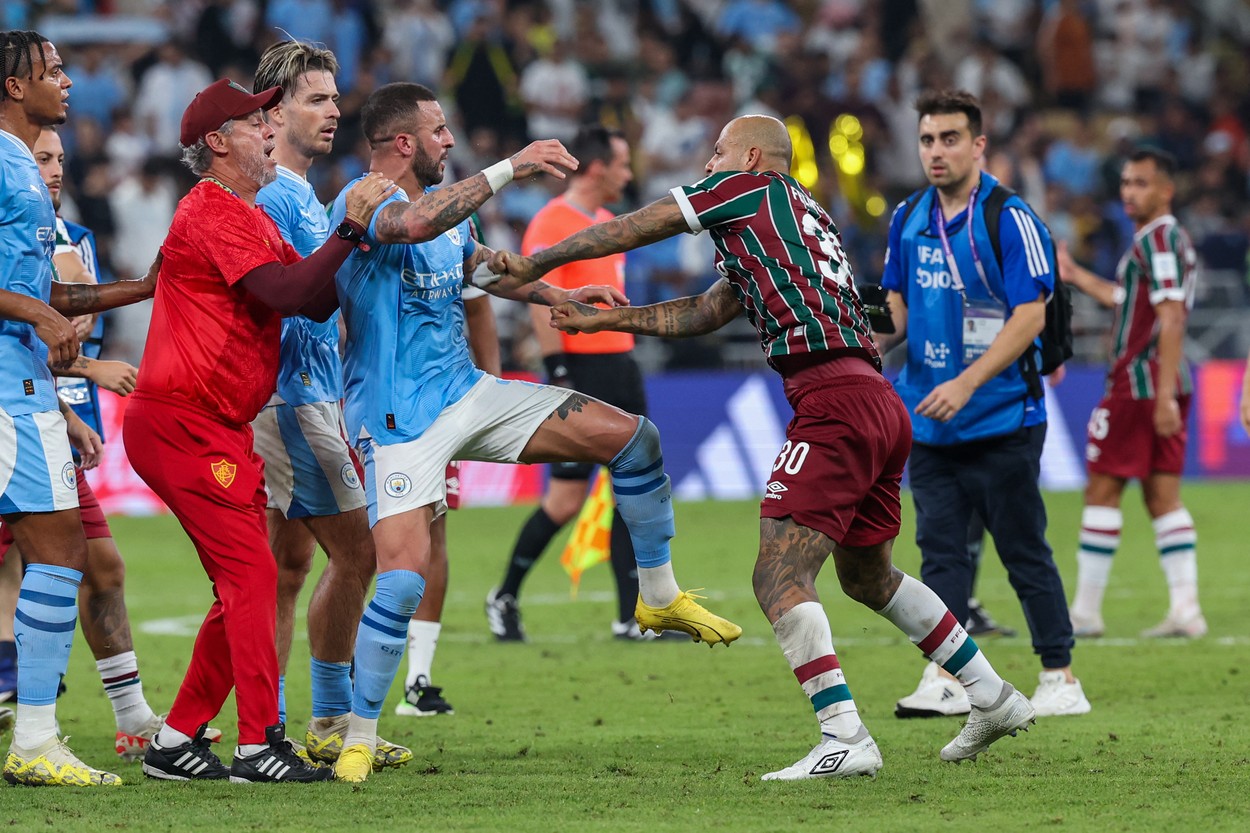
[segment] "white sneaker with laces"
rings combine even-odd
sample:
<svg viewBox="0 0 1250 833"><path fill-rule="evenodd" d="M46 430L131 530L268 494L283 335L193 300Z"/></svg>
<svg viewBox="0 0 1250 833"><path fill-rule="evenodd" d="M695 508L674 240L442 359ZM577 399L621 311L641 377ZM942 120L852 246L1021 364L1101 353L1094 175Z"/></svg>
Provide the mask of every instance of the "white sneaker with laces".
<svg viewBox="0 0 1250 833"><path fill-rule="evenodd" d="M1208 627L1202 612L1198 611L1186 616L1170 612L1164 620L1154 627L1146 630L1141 633L1142 638L1152 639L1163 638L1182 638L1195 639L1207 635Z"/></svg>
<svg viewBox="0 0 1250 833"><path fill-rule="evenodd" d="M940 756L943 761L958 763L964 760L973 760L997 740L1007 735L1015 736L1019 730L1027 731L1029 725L1035 721L1035 709L1028 699L1008 683L1004 683L1004 688L997 704L985 709L973 707L968 720L958 735L941 750Z"/></svg>
<svg viewBox="0 0 1250 833"><path fill-rule="evenodd" d="M805 757L789 767L763 775L761 781L791 781L826 777L837 778L860 776L875 776L882 766L882 759L878 748L864 726L852 739L843 741L828 735L822 735L822 740Z"/></svg>
<svg viewBox="0 0 1250 833"><path fill-rule="evenodd" d="M1091 711L1091 705L1084 693L1080 681L1067 682L1063 671L1044 671L1039 674L1039 684L1030 701L1038 717L1067 716L1087 714Z"/></svg>
<svg viewBox="0 0 1250 833"><path fill-rule="evenodd" d="M942 675L937 664L931 662L925 668L919 685L915 692L897 701L895 712L897 718L954 716L968 714L971 708L971 704L961 683Z"/></svg>

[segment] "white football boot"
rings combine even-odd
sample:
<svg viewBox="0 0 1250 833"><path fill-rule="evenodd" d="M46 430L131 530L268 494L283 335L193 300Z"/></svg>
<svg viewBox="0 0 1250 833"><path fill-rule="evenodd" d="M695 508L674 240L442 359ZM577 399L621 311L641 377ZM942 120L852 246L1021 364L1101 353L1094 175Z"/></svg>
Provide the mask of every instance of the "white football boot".
<svg viewBox="0 0 1250 833"><path fill-rule="evenodd" d="M1071 683L1067 682L1063 671L1044 671L1039 674L1039 684L1030 701L1038 717L1069 716L1086 714L1091 711L1091 705L1084 693L1080 681L1075 679Z"/></svg>
<svg viewBox="0 0 1250 833"><path fill-rule="evenodd" d="M971 704L961 683L939 673L939 665L931 662L926 666L918 687L915 692L897 701L895 711L896 717L902 718L956 716L968 714L971 708Z"/></svg>
<svg viewBox="0 0 1250 833"><path fill-rule="evenodd" d="M972 707L968 721L958 735L940 751L940 756L943 761L959 763L964 760L973 760L997 740L1008 735L1015 736L1019 730L1027 731L1029 725L1035 721L1036 713L1029 699L1006 682L997 703L989 708Z"/></svg>
<svg viewBox="0 0 1250 833"><path fill-rule="evenodd" d="M877 746L865 727L861 727L860 731L850 739L841 740L828 735L822 735L822 740L803 758L794 764L783 769L763 775L761 781L789 781L819 778L839 778L859 776L875 776L882 766L882 759Z"/></svg>

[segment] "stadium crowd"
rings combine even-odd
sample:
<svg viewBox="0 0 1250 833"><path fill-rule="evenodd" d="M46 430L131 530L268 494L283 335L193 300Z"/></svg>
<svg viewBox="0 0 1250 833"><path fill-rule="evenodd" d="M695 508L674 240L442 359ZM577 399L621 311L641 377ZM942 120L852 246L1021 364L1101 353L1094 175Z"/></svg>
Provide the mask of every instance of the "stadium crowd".
<svg viewBox="0 0 1250 833"><path fill-rule="evenodd" d="M415 80L439 91L462 141L447 182L519 149L531 137L571 138L578 124L591 119L624 130L633 148L635 179L618 210L634 208L699 175L719 125L738 113L759 112L786 118L798 150L795 173L832 212L860 281L879 280L891 205L924 181L916 160L914 100L920 90L953 84L977 94L986 106L990 170L1038 209L1054 233L1098 274L1111 274L1132 233L1116 195L1119 166L1132 146L1148 141L1179 159L1178 215L1193 234L1207 270L1232 278L1232 300L1242 301L1250 214L1244 207L1250 163L1250 109L1242 93L1250 79L1250 8L1234 0L796 0L376 0L50 0L5 3L3 28L38 28L58 43L75 79L73 114L63 132L69 163L65 213L97 231L105 274L140 274L150 263L177 202L193 182L176 161L178 119L195 92L224 74L248 86L260 52L284 33L329 46L339 57L342 119L332 158L312 174L317 193L326 201L365 167L368 156L360 134L360 109L369 92L389 80ZM634 302L661 301L706 288L713 279L706 240L668 240L629 256L629 293ZM526 223L560 186L546 181L511 190L484 213L487 238L494 246L515 246ZM500 308L505 369L539 366L525 315ZM115 357L137 362L146 328L147 305L122 313L110 341ZM663 350L663 360L680 365L763 361L757 349L735 353L688 344ZM1078 307L1077 334L1106 330L1090 307ZM1077 342L1086 359L1102 362L1104 342L1094 336Z"/></svg>

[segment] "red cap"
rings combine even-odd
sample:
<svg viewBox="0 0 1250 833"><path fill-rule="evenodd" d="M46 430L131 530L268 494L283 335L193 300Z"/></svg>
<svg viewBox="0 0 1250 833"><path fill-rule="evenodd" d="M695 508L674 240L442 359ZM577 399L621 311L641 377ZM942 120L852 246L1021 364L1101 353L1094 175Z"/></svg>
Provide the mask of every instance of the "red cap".
<svg viewBox="0 0 1250 833"><path fill-rule="evenodd" d="M194 144L208 133L217 130L227 121L245 116L257 110L268 110L277 105L283 96L283 88L274 87L254 95L230 79L220 79L201 91L185 109L181 123L180 143L184 148Z"/></svg>

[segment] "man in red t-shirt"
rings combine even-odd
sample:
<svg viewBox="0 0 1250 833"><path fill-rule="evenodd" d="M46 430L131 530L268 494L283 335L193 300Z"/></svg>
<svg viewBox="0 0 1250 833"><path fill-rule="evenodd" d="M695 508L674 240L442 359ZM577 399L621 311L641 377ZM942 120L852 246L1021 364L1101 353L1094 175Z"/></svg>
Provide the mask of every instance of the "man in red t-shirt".
<svg viewBox="0 0 1250 833"><path fill-rule="evenodd" d="M333 274L360 239L378 204L394 190L394 184L378 175L367 176L348 196L347 218L321 248L303 262L255 201L256 192L276 176L272 131L261 115L283 97L279 87L254 95L224 78L202 91L185 110L181 131L184 162L201 180L180 203L162 250L164 257L145 354L124 423L124 439L134 469L174 513L192 539L216 597L199 632L184 681L162 729L144 755L144 774L165 780L224 779L249 782L327 780L333 773L303 761L287 742L277 715L276 566L268 545L262 463L254 451L250 424L276 388L282 315L297 314L324 321L337 307ZM204 724L217 715L232 688L236 691L240 743L228 770L212 752L204 736Z"/></svg>

